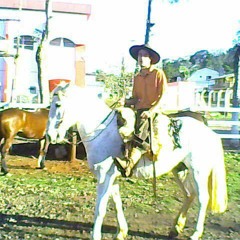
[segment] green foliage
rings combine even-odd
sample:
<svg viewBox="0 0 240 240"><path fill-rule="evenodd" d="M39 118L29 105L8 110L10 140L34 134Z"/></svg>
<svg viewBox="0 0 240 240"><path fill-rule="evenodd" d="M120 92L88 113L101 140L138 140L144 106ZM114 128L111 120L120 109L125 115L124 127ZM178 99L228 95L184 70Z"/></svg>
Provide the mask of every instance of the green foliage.
<svg viewBox="0 0 240 240"><path fill-rule="evenodd" d="M175 81L177 77L181 77L183 79L189 78L192 73L202 68L209 68L217 71L221 74L228 74L234 72L234 55L236 51L235 46L225 53L221 52L217 52L211 53L206 50L202 50L197 52L191 56L187 59L180 58L176 60L163 59L163 69L166 75L170 82ZM105 89L111 98L116 100L124 96L128 96L130 94L132 85L132 81L134 73L126 73L125 68L124 61L122 61L121 71L121 75L108 74L100 70L96 70L96 80L100 81L105 83Z"/></svg>
<svg viewBox="0 0 240 240"><path fill-rule="evenodd" d="M236 44L240 44L240 30L238 30L236 34L236 36L234 40L233 39L233 44L236 45Z"/></svg>
<svg viewBox="0 0 240 240"><path fill-rule="evenodd" d="M180 58L176 60L172 60L166 59L163 60L163 68L165 72L167 77L170 81L174 79L179 76L185 78L190 75L197 70L201 69L202 68L209 68L217 71L221 74L226 74L233 73L234 71L233 62L233 58L236 50L235 48L231 48L225 53L221 52L217 52L211 53L206 50L202 50L195 53L195 54L191 55L189 59L186 59Z"/></svg>
<svg viewBox="0 0 240 240"><path fill-rule="evenodd" d="M185 66L181 66L179 67L179 71L182 75L183 73L184 79L188 79L190 75L190 73L189 69Z"/></svg>
<svg viewBox="0 0 240 240"><path fill-rule="evenodd" d="M122 74L119 76L112 74L107 74L100 70L97 70L96 73L96 77L97 81L100 81L105 83L105 90L108 94L109 93L110 98L118 99L125 96L129 95L129 94L131 91L133 75L133 73L127 73L123 71L122 70Z"/></svg>

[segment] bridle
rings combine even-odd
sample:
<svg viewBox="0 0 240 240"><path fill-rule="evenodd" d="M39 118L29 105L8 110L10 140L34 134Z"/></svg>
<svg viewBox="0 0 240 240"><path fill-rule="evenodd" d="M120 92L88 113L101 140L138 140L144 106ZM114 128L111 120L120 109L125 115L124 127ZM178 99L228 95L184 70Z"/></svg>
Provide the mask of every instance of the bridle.
<svg viewBox="0 0 240 240"><path fill-rule="evenodd" d="M96 132L102 124L104 124L110 117L112 113L114 113L110 120L106 125L107 128L112 122L116 115L116 112L114 108L101 122L94 130L86 135L85 138L80 140L75 143L66 139L65 141L64 139L64 142L69 144L76 145L77 145L84 142L90 142L94 140L103 133L106 128L101 129L99 132L90 139L88 139L90 135L91 137L95 131ZM68 130L66 134L67 138L73 138L73 134L70 134Z"/></svg>
<svg viewBox="0 0 240 240"><path fill-rule="evenodd" d="M69 130L66 132L66 135L67 139L64 139L63 142L69 144L74 145L78 145L84 142L90 142L94 140L103 133L106 128L107 127L111 124L116 115L116 105L118 104L119 100L119 98L117 101L113 103L110 107L112 110L100 123L94 130L86 135L85 138L80 140L76 142L71 141L67 140L70 138L73 139L73 134L70 133ZM110 120L106 125L106 127L102 129L95 135L90 139L88 139L90 135L91 137L100 127L102 125L109 119L112 114L113 113L114 113ZM53 94L53 97L56 96L60 99L65 94L62 92L57 92ZM61 124L63 116L62 117L58 122L58 127ZM56 107L59 107L56 101ZM62 89L63 90L67 89L66 88L66 87ZM64 116L64 113L63 114Z"/></svg>

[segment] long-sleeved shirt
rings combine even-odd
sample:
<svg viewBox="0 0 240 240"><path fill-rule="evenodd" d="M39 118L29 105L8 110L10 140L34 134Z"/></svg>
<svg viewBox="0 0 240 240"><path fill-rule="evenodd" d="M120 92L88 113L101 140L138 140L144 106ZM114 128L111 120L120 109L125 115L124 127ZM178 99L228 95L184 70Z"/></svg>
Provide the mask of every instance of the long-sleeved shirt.
<svg viewBox="0 0 240 240"><path fill-rule="evenodd" d="M137 103L135 105L135 109L145 109L145 108L149 109L158 103L165 91L167 84L167 79L164 72L160 69L152 68L146 75L142 75L140 71L134 78L133 89L133 98L137 99Z"/></svg>

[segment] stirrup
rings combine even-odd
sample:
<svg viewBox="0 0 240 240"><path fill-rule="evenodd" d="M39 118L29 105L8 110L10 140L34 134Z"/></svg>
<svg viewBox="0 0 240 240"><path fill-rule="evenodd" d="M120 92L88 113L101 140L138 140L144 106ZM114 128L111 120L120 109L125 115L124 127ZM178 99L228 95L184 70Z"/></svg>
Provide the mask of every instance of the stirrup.
<svg viewBox="0 0 240 240"><path fill-rule="evenodd" d="M113 157L114 163L115 164L117 168L120 172L123 177L130 177L126 175L126 171L130 163L131 162L127 159L121 159L117 157L115 157L114 159ZM126 161L126 167L124 168L121 164L120 162L122 161Z"/></svg>
<svg viewBox="0 0 240 240"><path fill-rule="evenodd" d="M134 139L131 141L133 142L135 147L137 147L142 151L147 151L151 150L150 143L146 142L148 141L143 140L137 136L135 135L134 134Z"/></svg>

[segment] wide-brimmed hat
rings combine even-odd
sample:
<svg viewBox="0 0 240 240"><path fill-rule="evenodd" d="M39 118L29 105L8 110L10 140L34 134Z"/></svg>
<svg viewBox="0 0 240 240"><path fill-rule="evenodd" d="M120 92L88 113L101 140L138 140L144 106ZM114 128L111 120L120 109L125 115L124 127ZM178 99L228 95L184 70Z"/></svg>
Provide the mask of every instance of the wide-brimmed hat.
<svg viewBox="0 0 240 240"><path fill-rule="evenodd" d="M154 64L158 63L160 59L160 55L147 44L142 44L144 45L136 45L132 46L129 50L130 55L137 61L138 59L138 52L143 49L148 51L151 59L151 63Z"/></svg>

